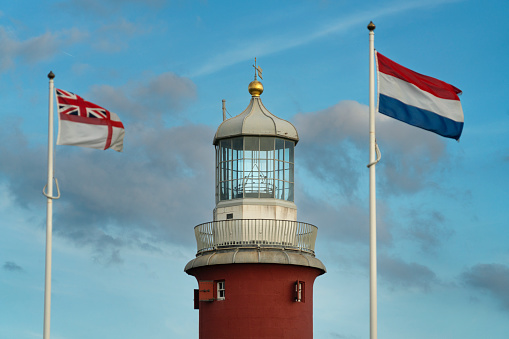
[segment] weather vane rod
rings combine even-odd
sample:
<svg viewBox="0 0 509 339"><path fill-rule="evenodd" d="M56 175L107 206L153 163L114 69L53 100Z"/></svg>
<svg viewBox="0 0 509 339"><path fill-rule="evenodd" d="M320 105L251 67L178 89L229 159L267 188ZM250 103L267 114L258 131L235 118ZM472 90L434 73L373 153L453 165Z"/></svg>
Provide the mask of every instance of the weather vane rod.
<svg viewBox="0 0 509 339"><path fill-rule="evenodd" d="M256 56L255 59L255 64L252 66L256 69L255 70L254 80L257 80L257 74L258 76L261 80L263 80L262 75L262 69L261 67L256 65Z"/></svg>

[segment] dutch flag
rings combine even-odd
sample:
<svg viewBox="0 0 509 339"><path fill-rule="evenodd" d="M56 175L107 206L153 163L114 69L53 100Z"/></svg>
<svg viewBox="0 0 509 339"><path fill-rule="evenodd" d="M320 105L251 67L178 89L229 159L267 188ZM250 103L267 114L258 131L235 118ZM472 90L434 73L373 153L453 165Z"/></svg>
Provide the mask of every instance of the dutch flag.
<svg viewBox="0 0 509 339"><path fill-rule="evenodd" d="M464 124L463 112L458 95L462 91L449 84L437 79L417 73L398 64L377 52L376 53L379 97L377 110L381 113L414 126L434 132L442 136L459 140Z"/></svg>

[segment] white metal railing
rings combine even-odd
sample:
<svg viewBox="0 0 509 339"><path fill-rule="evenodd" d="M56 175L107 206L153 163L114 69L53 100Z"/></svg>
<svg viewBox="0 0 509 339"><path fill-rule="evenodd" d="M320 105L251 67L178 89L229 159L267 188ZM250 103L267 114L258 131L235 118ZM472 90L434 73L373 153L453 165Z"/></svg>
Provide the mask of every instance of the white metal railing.
<svg viewBox="0 0 509 339"><path fill-rule="evenodd" d="M314 250L317 233L317 227L313 225L301 222L285 220L261 219L232 219L230 220L214 221L201 224L195 227L195 235L197 242L197 252L199 253L225 247L247 247L245 246L275 247L305 251L314 254Z"/></svg>

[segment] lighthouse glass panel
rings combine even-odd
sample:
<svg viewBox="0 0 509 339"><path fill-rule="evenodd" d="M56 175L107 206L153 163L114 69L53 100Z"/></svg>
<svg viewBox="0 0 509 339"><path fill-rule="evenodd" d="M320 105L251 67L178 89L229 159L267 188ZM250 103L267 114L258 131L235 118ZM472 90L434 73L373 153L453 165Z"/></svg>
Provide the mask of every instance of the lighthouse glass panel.
<svg viewBox="0 0 509 339"><path fill-rule="evenodd" d="M216 181L217 196L219 200L227 200L243 198L272 198L290 201L294 201L294 142L280 138L268 137L247 136L221 140L216 150L217 154Z"/></svg>

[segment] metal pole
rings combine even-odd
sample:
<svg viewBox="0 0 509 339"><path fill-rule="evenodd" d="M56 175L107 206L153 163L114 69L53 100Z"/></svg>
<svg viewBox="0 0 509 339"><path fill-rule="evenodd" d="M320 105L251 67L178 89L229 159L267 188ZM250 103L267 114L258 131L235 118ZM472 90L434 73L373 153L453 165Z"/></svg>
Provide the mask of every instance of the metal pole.
<svg viewBox="0 0 509 339"><path fill-rule="evenodd" d="M375 130L375 90L374 59L374 32L375 26L371 21L367 27L369 31L369 160L371 165L369 167L369 188L370 194L369 198L370 214L370 339L377 339L377 266L376 243L376 177L375 173L376 155L375 147L376 143Z"/></svg>
<svg viewBox="0 0 509 339"><path fill-rule="evenodd" d="M222 100L222 105L223 121L227 120L226 119L226 112L225 101L227 100L223 99Z"/></svg>
<svg viewBox="0 0 509 339"><path fill-rule="evenodd" d="M47 190L45 194L47 198L47 216L46 239L46 250L45 275L44 313L43 339L50 339L50 324L51 302L51 273L52 251L52 220L53 184L53 122L53 80L55 76L51 71L48 75L49 81L49 108L48 131L48 165Z"/></svg>

